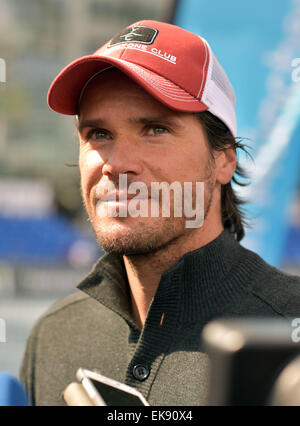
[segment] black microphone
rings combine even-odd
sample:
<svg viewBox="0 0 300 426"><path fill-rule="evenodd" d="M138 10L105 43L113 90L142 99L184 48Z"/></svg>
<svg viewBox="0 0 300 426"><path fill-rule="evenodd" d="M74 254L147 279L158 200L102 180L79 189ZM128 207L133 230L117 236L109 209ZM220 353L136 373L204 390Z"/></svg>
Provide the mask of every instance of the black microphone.
<svg viewBox="0 0 300 426"><path fill-rule="evenodd" d="M0 406L26 406L30 405L26 392L22 384L12 375L3 371L0 375Z"/></svg>
<svg viewBox="0 0 300 426"><path fill-rule="evenodd" d="M294 325L294 318L260 317L233 317L214 319L204 327L202 334L202 342L211 362L211 368L208 404L214 406L237 406L288 405L300 405L300 361L299 356L300 352L299 331L298 323Z"/></svg>

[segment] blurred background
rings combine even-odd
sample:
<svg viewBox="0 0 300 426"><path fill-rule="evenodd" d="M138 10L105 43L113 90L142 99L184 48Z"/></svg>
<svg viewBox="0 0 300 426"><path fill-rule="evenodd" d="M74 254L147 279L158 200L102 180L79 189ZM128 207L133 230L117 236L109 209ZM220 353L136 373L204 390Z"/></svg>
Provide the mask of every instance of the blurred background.
<svg viewBox="0 0 300 426"><path fill-rule="evenodd" d="M241 155L238 159L247 170L252 184L242 189L236 188L248 202L246 208L251 227L242 243L257 252L270 264L300 276L300 0L273 1L203 0L0 0L0 318L5 321L6 331L5 342L0 342L0 369L17 375L28 334L35 320L56 300L76 290L76 286L102 253L96 243L81 201L77 163L78 147L73 118L60 116L49 109L46 103L46 96L49 85L58 72L73 59L91 53L124 27L140 19L156 19L177 24L206 38L233 83L237 97L238 135L244 138L254 162Z"/></svg>

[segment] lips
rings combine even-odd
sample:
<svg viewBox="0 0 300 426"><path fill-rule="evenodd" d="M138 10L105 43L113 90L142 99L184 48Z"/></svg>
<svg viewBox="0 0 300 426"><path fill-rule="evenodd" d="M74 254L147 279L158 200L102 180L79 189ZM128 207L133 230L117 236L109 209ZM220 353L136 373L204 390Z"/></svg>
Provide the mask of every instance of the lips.
<svg viewBox="0 0 300 426"><path fill-rule="evenodd" d="M139 196L139 194L128 194L128 192L124 191L111 191L100 197L97 197L97 200L101 202L107 202L111 201L116 202L124 202L129 201L132 199L138 200L142 200L149 199L149 197Z"/></svg>
<svg viewBox="0 0 300 426"><path fill-rule="evenodd" d="M140 215L144 217L148 217L148 211L149 197L138 194L128 194L127 191L116 191L112 190L114 191L109 191L101 197L98 196L96 203L96 213L98 217L102 219L107 217L114 218L124 218L129 216L136 217Z"/></svg>

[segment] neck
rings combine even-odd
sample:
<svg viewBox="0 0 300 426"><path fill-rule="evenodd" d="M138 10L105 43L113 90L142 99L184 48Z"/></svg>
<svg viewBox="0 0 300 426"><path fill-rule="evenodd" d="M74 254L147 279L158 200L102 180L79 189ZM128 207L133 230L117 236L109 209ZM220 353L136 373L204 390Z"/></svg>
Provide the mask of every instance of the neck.
<svg viewBox="0 0 300 426"><path fill-rule="evenodd" d="M151 302L156 292L163 272L167 270L177 262L184 254L197 249L207 244L217 238L223 230L223 226L219 226L214 229L205 229L205 227L198 230L194 238L189 235L180 237L156 251L151 253L140 255L123 256L131 294L132 308L132 312L135 322L140 329L143 328Z"/></svg>

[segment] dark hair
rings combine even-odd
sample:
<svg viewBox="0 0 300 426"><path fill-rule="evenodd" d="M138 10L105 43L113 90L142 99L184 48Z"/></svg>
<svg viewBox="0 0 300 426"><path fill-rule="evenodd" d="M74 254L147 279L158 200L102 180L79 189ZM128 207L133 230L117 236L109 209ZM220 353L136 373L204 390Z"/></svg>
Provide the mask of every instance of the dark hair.
<svg viewBox="0 0 300 426"><path fill-rule="evenodd" d="M247 183L239 181L237 177L247 178L245 170L237 163L235 172L230 182L221 186L221 206L222 222L225 229L234 234L237 241L241 241L245 234L244 228L247 224L244 212L240 206L246 202L238 197L232 187L231 181L241 186L245 186L249 184ZM250 156L245 146L242 142L242 138L235 138L225 124L219 119L208 111L197 113L195 114L201 124L206 134L211 151L221 151L227 149L240 149Z"/></svg>

